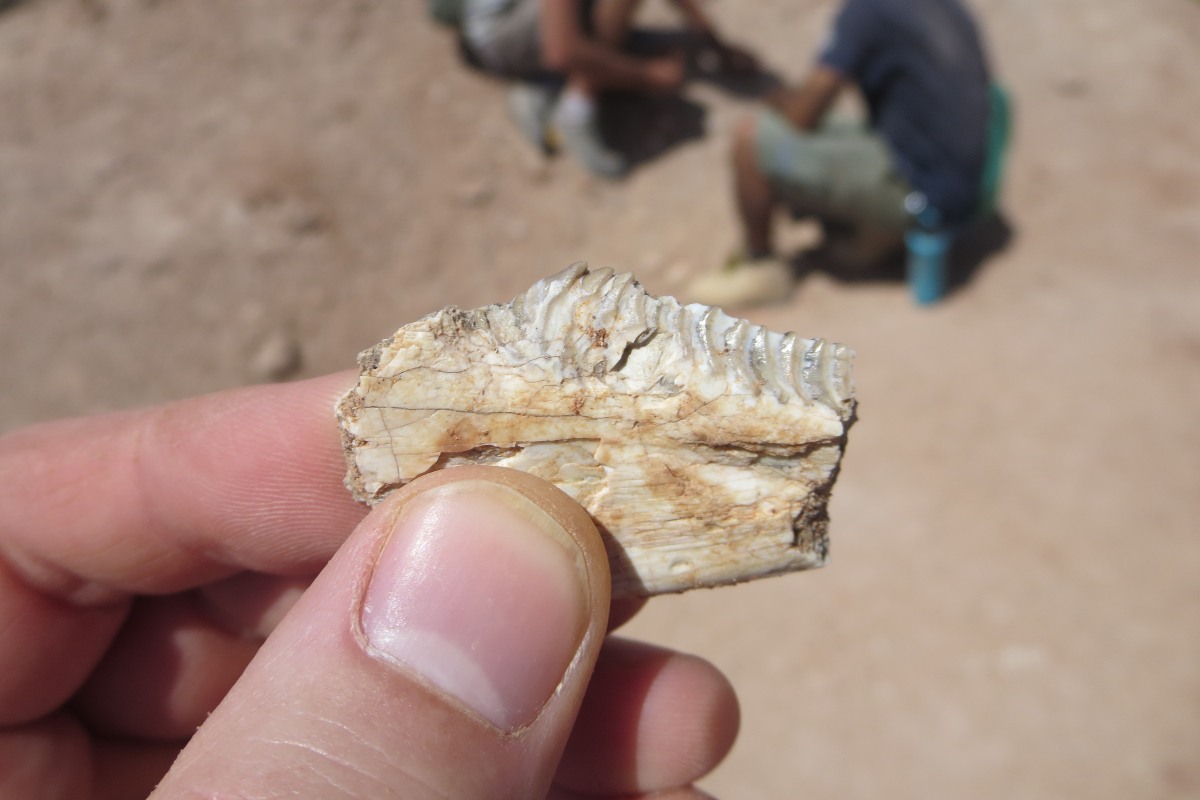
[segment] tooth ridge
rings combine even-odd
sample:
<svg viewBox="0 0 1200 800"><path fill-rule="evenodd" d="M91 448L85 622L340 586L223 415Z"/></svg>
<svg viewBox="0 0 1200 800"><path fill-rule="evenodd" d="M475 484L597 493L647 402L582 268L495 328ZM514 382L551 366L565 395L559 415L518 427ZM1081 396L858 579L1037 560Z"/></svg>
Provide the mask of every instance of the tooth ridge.
<svg viewBox="0 0 1200 800"><path fill-rule="evenodd" d="M849 379L850 348L820 339L805 339L791 332L780 335L742 319L731 317L719 308L692 304L684 305L672 297L657 298L647 293L631 273L619 273L609 268L589 269L585 262L576 262L561 272L539 282L513 301L511 308L517 319L528 323L522 335L544 355L553 341L579 341L583 346L570 348L561 355L587 374L597 368L612 369L630 344L643 345L659 334L667 335L662 346L671 352L662 363L692 363L711 376L723 378L729 390L754 394L768 393L782 403L794 400L822 403L844 415L853 390Z"/></svg>

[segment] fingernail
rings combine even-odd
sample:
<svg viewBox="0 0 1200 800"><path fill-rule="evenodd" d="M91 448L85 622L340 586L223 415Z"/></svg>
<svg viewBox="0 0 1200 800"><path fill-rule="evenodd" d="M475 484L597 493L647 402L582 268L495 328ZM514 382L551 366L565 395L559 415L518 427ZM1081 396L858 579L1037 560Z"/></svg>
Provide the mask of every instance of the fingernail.
<svg viewBox="0 0 1200 800"><path fill-rule="evenodd" d="M364 596L361 623L370 653L412 671L436 689L457 700L501 730L510 732L531 723L561 682L581 642L588 623L590 591L582 551L566 531L544 510L513 489L481 479L442 485L411 498L397 516L390 538L382 549Z"/></svg>

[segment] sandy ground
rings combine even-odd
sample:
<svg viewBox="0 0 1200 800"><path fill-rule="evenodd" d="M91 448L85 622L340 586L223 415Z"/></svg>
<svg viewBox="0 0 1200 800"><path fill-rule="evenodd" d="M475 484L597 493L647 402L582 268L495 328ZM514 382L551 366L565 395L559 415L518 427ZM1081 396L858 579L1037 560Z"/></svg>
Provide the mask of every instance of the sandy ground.
<svg viewBox="0 0 1200 800"><path fill-rule="evenodd" d="M920 310L897 280L847 282L811 274L788 304L749 313L753 321L852 344L862 411L833 501L833 562L824 571L655 601L629 633L706 655L729 674L743 697L743 733L733 754L703 785L718 796L781 798L1180 798L1200 796L1200 449L1200 6L1190 0L976 0L998 72L1016 97L1018 123L1004 203L1012 236L946 303ZM732 126L753 104L706 85L689 86L685 101L704 134L666 148L619 185L596 183L567 161L539 162L508 127L499 85L461 67L446 33L426 22L418 1L32 0L0 15L0 430L46 418L144 404L265 379L278 372L307 376L352 366L356 353L411 319L449 303L469 307L504 299L575 259L634 270L653 293L672 293L736 244L725 156ZM789 79L800 76L834 8L827 0L713 1L713 15ZM789 225L783 238L803 239L804 227Z"/></svg>

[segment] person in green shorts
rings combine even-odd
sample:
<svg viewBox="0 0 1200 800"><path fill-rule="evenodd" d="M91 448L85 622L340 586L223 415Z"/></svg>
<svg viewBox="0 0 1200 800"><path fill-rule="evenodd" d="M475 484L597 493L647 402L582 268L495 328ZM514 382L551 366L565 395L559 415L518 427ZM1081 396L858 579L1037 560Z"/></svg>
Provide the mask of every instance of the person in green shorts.
<svg viewBox="0 0 1200 800"><path fill-rule="evenodd" d="M687 289L688 299L714 305L742 306L785 299L794 287L791 267L775 250L772 233L773 211L782 206L822 221L826 232L826 248L831 258L851 266L869 263L900 246L914 215L924 212L951 226L970 219L978 202L984 159L990 78L986 57L975 24L958 0L845 0L814 68L800 85L780 90L768 99L769 107L737 126L732 155L736 203L744 239L744 251L719 270L696 278ZM857 86L869 111L866 121L843 118L829 111L846 86ZM848 232L834 242L833 230Z"/></svg>

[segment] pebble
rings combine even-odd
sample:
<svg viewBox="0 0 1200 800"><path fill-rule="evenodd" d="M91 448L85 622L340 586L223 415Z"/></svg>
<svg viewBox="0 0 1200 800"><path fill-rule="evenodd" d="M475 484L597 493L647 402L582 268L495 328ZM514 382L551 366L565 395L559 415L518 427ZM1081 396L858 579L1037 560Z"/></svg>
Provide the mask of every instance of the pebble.
<svg viewBox="0 0 1200 800"><path fill-rule="evenodd" d="M276 331L268 335L255 353L250 366L256 378L261 381L280 382L294 376L301 368L303 361L302 350L295 337L283 331Z"/></svg>

